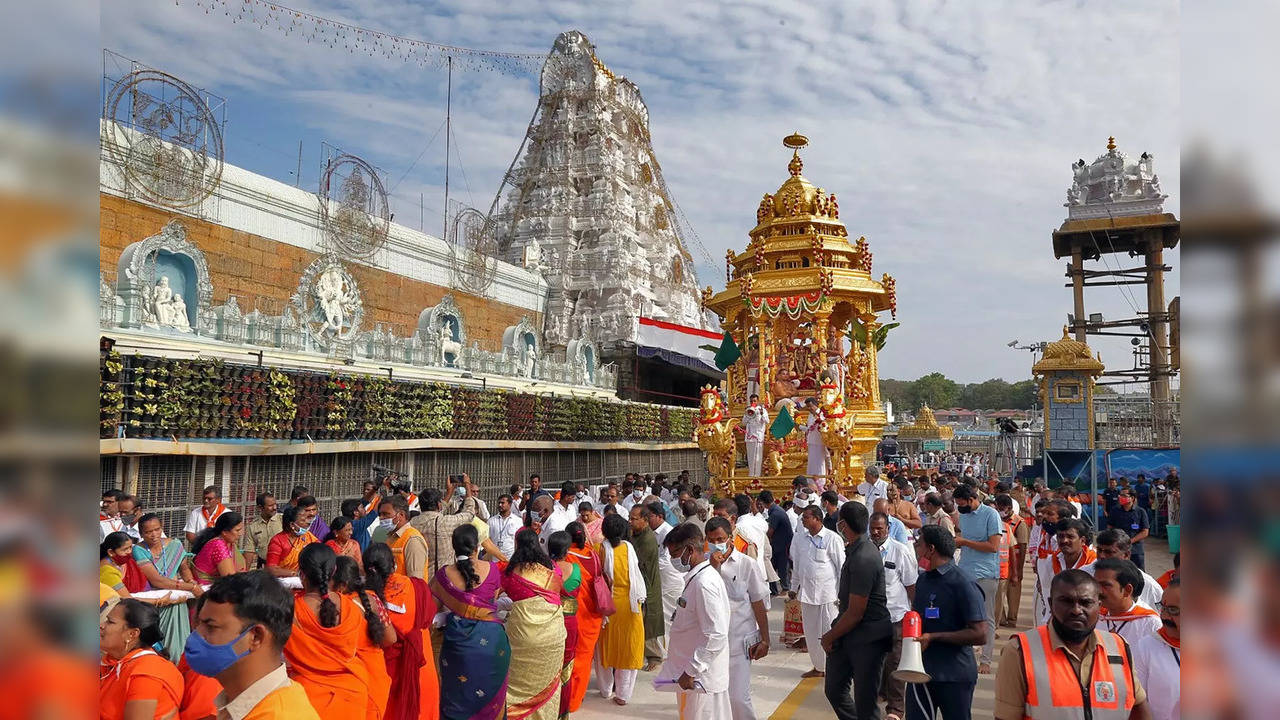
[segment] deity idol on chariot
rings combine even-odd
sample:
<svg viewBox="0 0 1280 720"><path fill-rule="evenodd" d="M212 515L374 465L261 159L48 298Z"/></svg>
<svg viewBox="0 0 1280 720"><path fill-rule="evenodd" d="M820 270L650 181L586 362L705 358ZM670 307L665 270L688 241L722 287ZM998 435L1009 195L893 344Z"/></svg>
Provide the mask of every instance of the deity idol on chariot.
<svg viewBox="0 0 1280 720"><path fill-rule="evenodd" d="M749 474L744 449L715 442L716 454L708 453L708 466L722 492L773 490L779 497L789 494L792 478L814 467L807 437L820 438L826 460L818 484L851 492L881 437L886 420L879 398L877 352L885 335L879 314L886 311L896 315L896 287L890 276L873 279L870 246L864 237L851 244L835 195L813 185L802 175L803 163L798 152L809 143L806 137L793 133L782 142L793 151L788 167L789 177L776 192L762 197L745 251L727 253L724 290L703 290L704 307L713 311L744 354L726 370L723 406L706 417L743 418L753 394L774 417L764 447L761 475ZM709 448L717 430L703 430ZM816 410L805 409L808 398L817 401Z"/></svg>

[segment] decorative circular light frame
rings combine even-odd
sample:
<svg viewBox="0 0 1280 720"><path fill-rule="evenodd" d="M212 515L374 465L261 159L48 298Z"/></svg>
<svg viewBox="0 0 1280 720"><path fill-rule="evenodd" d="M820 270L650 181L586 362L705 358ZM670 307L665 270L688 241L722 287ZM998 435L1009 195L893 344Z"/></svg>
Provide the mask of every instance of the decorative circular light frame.
<svg viewBox="0 0 1280 720"><path fill-rule="evenodd" d="M224 148L221 125L200 91L173 75L152 69L140 69L127 74L114 83L105 99L103 114L103 148L122 173L126 186L149 201L163 206L180 209L196 206L212 195L220 183L223 170Z"/></svg>
<svg viewBox="0 0 1280 720"><path fill-rule="evenodd" d="M489 216L474 208L467 207L458 212L452 226L449 241L454 286L467 293L484 297L492 287L496 274L497 263L495 256L498 250L494 224Z"/></svg>
<svg viewBox="0 0 1280 720"><path fill-rule="evenodd" d="M330 252L349 260L364 260L371 257L384 246L389 233L390 217L388 193L376 169L363 159L343 152L327 162L320 181L320 220L326 246Z"/></svg>

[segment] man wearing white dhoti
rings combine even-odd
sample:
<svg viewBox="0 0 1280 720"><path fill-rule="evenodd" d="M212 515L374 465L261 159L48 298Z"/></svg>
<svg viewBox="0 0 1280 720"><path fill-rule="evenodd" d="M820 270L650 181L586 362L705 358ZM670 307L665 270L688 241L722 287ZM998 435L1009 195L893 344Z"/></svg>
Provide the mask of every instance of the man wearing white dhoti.
<svg viewBox="0 0 1280 720"><path fill-rule="evenodd" d="M769 420L767 409L758 402L758 395L752 394L750 398L750 402L745 412L742 425L744 430L748 469L750 477L760 477L762 472L763 447Z"/></svg>
<svg viewBox="0 0 1280 720"><path fill-rule="evenodd" d="M705 535L695 524L683 523L668 533L664 544L676 569L688 573L673 616L668 658L653 683L659 688L675 686L678 700L678 712L680 720L728 720L732 715L728 689L730 660L729 637L731 614L728 593L722 576L711 564L705 549Z"/></svg>
<svg viewBox="0 0 1280 720"><path fill-rule="evenodd" d="M807 648L814 668L804 673L802 677L821 677L825 674L826 654L822 647L821 638L831 627L838 614L837 601L837 580L845 559L845 544L840 536L823 525L823 513L817 506L808 506L802 514L801 522L804 529L793 537L790 551L792 562L791 589L790 596L800 602Z"/></svg>
<svg viewBox="0 0 1280 720"><path fill-rule="evenodd" d="M757 720L757 715L751 700L751 662L763 658L769 651L769 633L767 613L769 589L756 561L737 549L733 540L733 526L727 518L713 517L707 521L705 534L711 556L712 567L716 567L725 583L730 605L729 656L729 691L732 720Z"/></svg>
<svg viewBox="0 0 1280 720"><path fill-rule="evenodd" d="M829 473L828 468L828 456L821 432L821 428L824 418L817 400L809 397L804 403L809 415L804 426L808 452L806 474L816 482L820 492L824 490Z"/></svg>

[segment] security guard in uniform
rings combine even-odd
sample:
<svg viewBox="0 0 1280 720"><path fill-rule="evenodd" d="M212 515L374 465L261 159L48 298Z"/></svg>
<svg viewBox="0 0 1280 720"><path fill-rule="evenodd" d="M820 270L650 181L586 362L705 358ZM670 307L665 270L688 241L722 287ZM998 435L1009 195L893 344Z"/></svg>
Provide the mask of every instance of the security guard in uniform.
<svg viewBox="0 0 1280 720"><path fill-rule="evenodd" d="M1145 692L1134 676L1130 649L1120 636L1096 629L1100 606L1096 582L1087 572L1070 568L1054 576L1050 589L1051 618L1048 624L1015 635L1002 652L996 682L995 720L1149 720L1151 716Z"/></svg>

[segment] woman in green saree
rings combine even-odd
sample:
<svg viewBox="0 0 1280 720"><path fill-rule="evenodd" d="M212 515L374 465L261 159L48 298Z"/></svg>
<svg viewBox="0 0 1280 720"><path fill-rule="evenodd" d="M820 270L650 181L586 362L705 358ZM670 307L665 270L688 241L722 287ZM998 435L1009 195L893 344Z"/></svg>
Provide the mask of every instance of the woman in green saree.
<svg viewBox="0 0 1280 720"><path fill-rule="evenodd" d="M133 545L133 558L149 585L150 589L187 591L198 597L203 593L203 589L193 578L182 542L176 539L164 537L161 520L156 514L150 513L139 518L138 526L142 541ZM159 607L159 627L164 637L163 644L170 657L176 660L181 655L190 631L188 605L182 602L176 604Z"/></svg>

